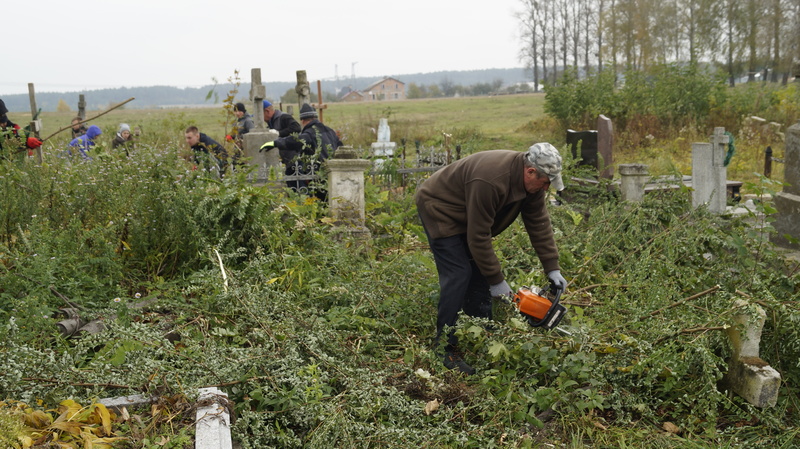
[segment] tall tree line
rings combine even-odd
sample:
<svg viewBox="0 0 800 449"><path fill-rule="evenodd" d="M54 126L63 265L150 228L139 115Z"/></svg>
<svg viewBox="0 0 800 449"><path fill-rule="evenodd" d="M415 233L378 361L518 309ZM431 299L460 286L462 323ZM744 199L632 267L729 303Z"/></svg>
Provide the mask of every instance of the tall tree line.
<svg viewBox="0 0 800 449"><path fill-rule="evenodd" d="M786 83L800 62L800 0L520 0L521 8L516 14L520 27L520 59L530 71L537 91L541 84L554 83L565 70L572 68L583 74L608 68L618 72L628 70L645 70L651 65L677 62L710 63L727 71L731 86L739 79L746 76L749 82L760 80Z"/></svg>

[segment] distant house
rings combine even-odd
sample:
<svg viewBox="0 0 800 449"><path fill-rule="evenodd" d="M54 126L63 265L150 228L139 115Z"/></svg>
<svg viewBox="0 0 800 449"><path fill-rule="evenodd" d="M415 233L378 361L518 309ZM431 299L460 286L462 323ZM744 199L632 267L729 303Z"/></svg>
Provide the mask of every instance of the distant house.
<svg viewBox="0 0 800 449"><path fill-rule="evenodd" d="M362 90L358 91L354 90L349 92L342 97L342 101L373 101L396 100L401 100L406 99L405 88L405 83L391 77L386 77Z"/></svg>

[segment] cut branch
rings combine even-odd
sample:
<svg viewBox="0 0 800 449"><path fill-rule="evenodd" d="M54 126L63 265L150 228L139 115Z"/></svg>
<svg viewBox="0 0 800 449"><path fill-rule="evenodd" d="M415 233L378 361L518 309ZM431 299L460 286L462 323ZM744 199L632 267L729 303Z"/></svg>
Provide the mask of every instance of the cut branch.
<svg viewBox="0 0 800 449"><path fill-rule="evenodd" d="M135 97L132 97L118 104L95 116L84 120L74 124L69 125L60 129L43 139L42 140L43 142L49 139L63 131L72 128L72 126L85 123L100 117L106 114L111 111L120 107L135 99Z"/></svg>

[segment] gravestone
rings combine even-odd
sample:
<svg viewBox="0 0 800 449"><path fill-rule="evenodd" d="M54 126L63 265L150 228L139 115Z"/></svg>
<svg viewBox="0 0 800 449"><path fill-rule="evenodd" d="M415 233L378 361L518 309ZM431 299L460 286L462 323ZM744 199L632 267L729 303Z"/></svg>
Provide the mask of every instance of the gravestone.
<svg viewBox="0 0 800 449"><path fill-rule="evenodd" d="M371 239L371 233L365 225L365 189L364 172L371 165L368 160L358 158L357 152L348 146L343 146L336 151L333 157L325 162L329 171L328 180L328 196L330 214L335 224L334 234L340 239L347 237L366 244Z"/></svg>
<svg viewBox="0 0 800 449"><path fill-rule="evenodd" d="M720 215L726 211L727 187L727 170L724 164L725 157L730 136L725 135L724 128L716 127L711 139L712 143L692 143L692 203L694 208L707 206L710 212Z"/></svg>
<svg viewBox="0 0 800 449"><path fill-rule="evenodd" d="M776 194L774 198L775 205L778 212L773 226L777 232L771 236L771 241L779 245L795 249L800 249L800 245L789 241L786 236L796 239L800 239L800 121L789 128L786 133L786 140L784 178L785 185L783 191Z"/></svg>
<svg viewBox="0 0 800 449"><path fill-rule="evenodd" d="M598 134L597 130L577 131L568 128L566 139L567 144L571 146L572 155L574 159L581 158L579 165L587 165L598 168ZM577 147L580 142L580 148Z"/></svg>
<svg viewBox="0 0 800 449"><path fill-rule="evenodd" d="M598 167L600 171L600 178L612 179L614 174L613 159L613 128L611 120L602 114L598 117L597 124L597 152L599 156Z"/></svg>
<svg viewBox="0 0 800 449"><path fill-rule="evenodd" d="M734 352L729 362L729 370L725 379L730 384L731 389L754 406L763 408L775 406L781 381L781 377L779 373L760 357L759 350L761 335L766 318L766 314L760 306L755 305L755 314L747 313L744 309L749 305L746 301L739 299L733 303L735 308L744 310L733 317L733 324L726 330Z"/></svg>
<svg viewBox="0 0 800 449"><path fill-rule="evenodd" d="M396 143L391 141L391 133L387 118L380 118L379 125L377 132L377 142L373 142L371 145L371 153L373 157L373 162L376 169L382 167L386 157L390 158L394 156L394 151L396 148Z"/></svg>
<svg viewBox="0 0 800 449"><path fill-rule="evenodd" d="M650 177L649 174L648 166L643 164L619 164L619 170L621 177L621 197L622 201L639 202L643 200L645 191L644 187Z"/></svg>
<svg viewBox="0 0 800 449"><path fill-rule="evenodd" d="M252 100L254 128L243 136L244 150L244 155L248 163L257 167L253 181L259 183L264 182L268 179L271 167L282 167L277 148L266 151L260 151L262 145L267 142L274 141L278 136L277 132L266 128L263 117L263 102L265 95L265 88L262 83L260 69L254 67L251 71L251 81L250 100Z"/></svg>

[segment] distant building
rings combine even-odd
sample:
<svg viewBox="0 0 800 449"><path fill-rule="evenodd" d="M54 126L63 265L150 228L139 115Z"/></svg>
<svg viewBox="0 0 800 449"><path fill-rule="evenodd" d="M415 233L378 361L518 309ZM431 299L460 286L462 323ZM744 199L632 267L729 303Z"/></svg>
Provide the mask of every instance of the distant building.
<svg viewBox="0 0 800 449"><path fill-rule="evenodd" d="M406 99L405 88L405 83L391 77L386 77L362 90L352 90L348 92L341 97L341 101L347 101L351 102L360 101L373 101L396 100L401 100Z"/></svg>

